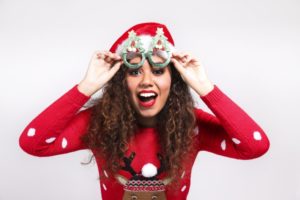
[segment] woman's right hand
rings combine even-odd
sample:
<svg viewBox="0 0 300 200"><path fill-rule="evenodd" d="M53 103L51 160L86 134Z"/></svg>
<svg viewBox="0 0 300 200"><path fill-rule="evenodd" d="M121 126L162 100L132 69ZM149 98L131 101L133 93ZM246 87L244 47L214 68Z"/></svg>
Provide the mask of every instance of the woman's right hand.
<svg viewBox="0 0 300 200"><path fill-rule="evenodd" d="M85 95L90 96L96 92L106 84L115 74L119 69L122 63L122 58L118 54L112 53L108 51L95 51L90 61L88 69L82 81L78 84L78 88L80 92L84 93Z"/></svg>

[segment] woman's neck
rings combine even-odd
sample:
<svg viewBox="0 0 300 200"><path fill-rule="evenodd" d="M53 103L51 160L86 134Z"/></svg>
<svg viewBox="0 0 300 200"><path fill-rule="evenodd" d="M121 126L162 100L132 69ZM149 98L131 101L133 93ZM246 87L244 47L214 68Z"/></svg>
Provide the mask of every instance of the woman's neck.
<svg viewBox="0 0 300 200"><path fill-rule="evenodd" d="M138 124L142 127L148 127L146 128L151 127L155 127L157 123L157 121L156 117L152 117L148 118L139 116L138 119Z"/></svg>

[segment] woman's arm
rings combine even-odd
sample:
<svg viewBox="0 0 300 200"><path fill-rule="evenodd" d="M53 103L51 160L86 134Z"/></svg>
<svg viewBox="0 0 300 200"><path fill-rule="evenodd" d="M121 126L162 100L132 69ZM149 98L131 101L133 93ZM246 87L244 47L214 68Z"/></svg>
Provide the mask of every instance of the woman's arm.
<svg viewBox="0 0 300 200"><path fill-rule="evenodd" d="M214 115L207 113L200 109L196 109L195 112L199 129L198 138L200 140L199 151L201 150L211 152L220 155L233 158L242 159L252 159L263 155L268 151L270 144L268 138L260 126L243 110L227 96L214 84L214 89L204 96L200 96L200 97L214 114Z"/></svg>
<svg viewBox="0 0 300 200"><path fill-rule="evenodd" d="M120 56L106 51L95 51L91 59L86 74L82 81L53 103L40 114L25 128L20 137L19 144L24 151L32 155L39 156L49 156L66 153L86 148L81 142L80 137L86 132L90 117L91 111L90 109L78 113L79 109L89 100L90 96L97 92L101 88L110 80L119 69L122 63Z"/></svg>
<svg viewBox="0 0 300 200"><path fill-rule="evenodd" d="M203 67L197 59L189 53L173 53L171 59L174 65L181 75L184 80L190 87L194 89L214 114L214 116L201 110L195 110L196 115L198 122L199 133L197 136L200 141L199 150L206 150L221 155L241 159L250 159L258 157L264 154L269 149L269 141L263 130L257 125L255 121L248 116L243 110L228 97L216 86L209 80Z"/></svg>
<svg viewBox="0 0 300 200"><path fill-rule="evenodd" d="M70 152L87 148L81 143L80 136L86 132L87 127L90 116L90 110L85 110L78 113L79 109L91 98L82 93L78 89L78 85L76 85L48 107L29 123L22 133L19 139L20 147L26 152L35 156L51 156Z"/></svg>

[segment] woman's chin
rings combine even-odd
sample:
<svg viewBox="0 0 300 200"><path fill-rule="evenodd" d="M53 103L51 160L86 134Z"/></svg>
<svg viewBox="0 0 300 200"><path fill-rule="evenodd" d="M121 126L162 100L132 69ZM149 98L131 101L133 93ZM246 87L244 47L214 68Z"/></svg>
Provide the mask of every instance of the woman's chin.
<svg viewBox="0 0 300 200"><path fill-rule="evenodd" d="M140 111L138 117L146 119L151 119L155 117L157 117L155 116L159 113L157 112L148 110L146 111Z"/></svg>

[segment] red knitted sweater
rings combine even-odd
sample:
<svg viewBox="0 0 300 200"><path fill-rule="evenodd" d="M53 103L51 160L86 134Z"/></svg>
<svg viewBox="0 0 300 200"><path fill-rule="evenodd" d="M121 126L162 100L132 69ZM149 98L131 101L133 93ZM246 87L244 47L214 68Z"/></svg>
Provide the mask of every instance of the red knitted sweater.
<svg viewBox="0 0 300 200"><path fill-rule="evenodd" d="M168 187L168 185L164 188L166 199L179 200L185 200L189 191L191 171L193 164L198 152L203 151L211 152L220 155L237 159L252 159L263 155L269 148L269 141L262 128L214 84L214 89L206 95L201 97L204 102L215 115L210 114L200 109L194 109L197 121L197 128L195 129L194 144L194 150L189 159L184 163L184 170L180 176L180 190L176 193L172 192ZM79 140L80 136L86 133L90 117L91 111L92 110L88 109L78 112L82 106L91 98L81 93L76 85L48 107L29 123L20 136L19 143L22 149L31 155L43 157L67 153L88 148ZM128 151L126 155L128 159L134 151L134 158L130 160L130 168L139 175L145 165L150 163L159 168L161 163L157 155L160 151L156 128L140 128L136 134L135 138L130 142ZM125 183L121 184L120 180L105 171L102 168L104 160L100 157L96 157L100 180L101 195L103 200L121 200L129 188L135 188L128 185L125 187L126 181L133 179L133 174L125 170L120 170L119 175L125 179ZM157 177L158 181L164 178L163 173Z"/></svg>

